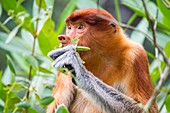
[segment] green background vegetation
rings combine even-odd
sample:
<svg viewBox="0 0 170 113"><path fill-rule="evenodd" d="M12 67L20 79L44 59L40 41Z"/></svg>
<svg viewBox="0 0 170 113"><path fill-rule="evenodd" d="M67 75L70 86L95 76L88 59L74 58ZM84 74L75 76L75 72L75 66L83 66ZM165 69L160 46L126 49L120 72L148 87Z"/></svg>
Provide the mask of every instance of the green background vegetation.
<svg viewBox="0 0 170 113"><path fill-rule="evenodd" d="M96 0L22 0L0 0L0 71L0 113L18 113L22 112L35 113L45 113L46 106L53 101L53 97L51 97L52 88L55 84L56 70L51 67L51 59L46 56L48 52L58 47L59 43L57 39L57 35L64 33L65 24L64 20L70 13L76 9L79 9L93 7L97 8L97 7L103 8L103 3L111 0L100 0L99 7L97 4ZM147 17L141 0L112 0L113 4L113 10L115 10L115 16L122 27L124 27L126 32L128 28L133 29L129 35L131 39L141 44L146 45L148 56L150 60L149 67L151 79L156 88L160 79L160 75L164 75L164 70L166 66L170 67L155 47L155 46L151 40L147 38L146 34L152 38L152 32L150 24L147 20ZM149 15L153 20L155 24L156 40L157 44L161 47L167 58L169 61L170 55L170 0L145 0ZM170 76L167 77L160 93L157 97L158 106L161 113L165 113L170 112ZM122 19L127 15L123 15L123 10L120 11L120 6L126 6L128 9L133 11L133 13L126 23L122 23ZM131 24L138 18L140 19L134 28L131 28ZM62 107L58 112L62 111Z"/></svg>

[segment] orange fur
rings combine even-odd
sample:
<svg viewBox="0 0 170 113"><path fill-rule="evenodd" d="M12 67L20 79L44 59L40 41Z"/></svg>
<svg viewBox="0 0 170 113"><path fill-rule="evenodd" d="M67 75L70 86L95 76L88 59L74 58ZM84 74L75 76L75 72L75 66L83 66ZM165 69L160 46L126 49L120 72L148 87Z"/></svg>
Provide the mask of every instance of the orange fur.
<svg viewBox="0 0 170 113"><path fill-rule="evenodd" d="M142 46L136 43L131 41L123 32L121 28L116 21L112 16L112 15L105 11L97 9L85 9L83 10L78 10L72 13L66 20L67 23L73 23L79 21L86 22L89 27L87 32L83 35L79 37L79 45L90 47L91 51L84 52L80 52L81 57L85 62L85 67L97 77L107 84L114 87L126 95L134 99L137 103L141 103L146 104L153 92L153 87L150 80L149 76L147 56ZM53 104L66 96L71 95L68 91L68 87L66 88L65 86L69 86L69 88L76 90L74 98L69 106L68 106L71 113L103 113L102 109L98 108L97 104L80 89L79 88L75 88L71 81L70 77L62 77L62 80L58 80L56 90L54 90L53 95L54 97L60 93L66 92L67 94L61 95L61 97L56 97L56 101ZM108 24L108 20L103 18L98 17L102 15L115 23L116 27L115 29ZM158 113L158 109L156 103L151 107L150 113ZM53 113L50 112L50 108L54 109L53 105L49 106L49 113ZM65 82L67 80L70 82ZM61 75L64 76L66 75Z"/></svg>

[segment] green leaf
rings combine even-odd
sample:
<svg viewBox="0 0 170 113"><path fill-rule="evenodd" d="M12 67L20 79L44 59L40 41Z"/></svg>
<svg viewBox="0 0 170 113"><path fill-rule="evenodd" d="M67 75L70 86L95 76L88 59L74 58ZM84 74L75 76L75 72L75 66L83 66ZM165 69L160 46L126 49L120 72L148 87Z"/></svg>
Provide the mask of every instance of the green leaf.
<svg viewBox="0 0 170 113"><path fill-rule="evenodd" d="M18 31L21 26L22 25L19 25L15 27L10 33L7 38L5 42L7 45L10 41L11 43L11 41L16 35Z"/></svg>
<svg viewBox="0 0 170 113"><path fill-rule="evenodd" d="M0 2L0 18L2 14L2 6Z"/></svg>
<svg viewBox="0 0 170 113"><path fill-rule="evenodd" d="M35 57L34 57L31 55L25 55L25 60L31 65L36 68L38 68L38 62Z"/></svg>
<svg viewBox="0 0 170 113"><path fill-rule="evenodd" d="M14 17L14 21L18 24L20 25L21 23L22 27L23 27L29 31L33 34L34 32L34 25L32 19L32 18L22 5L21 2L23 1L9 0L1 0L2 5L5 10L9 15Z"/></svg>
<svg viewBox="0 0 170 113"><path fill-rule="evenodd" d="M79 41L79 39L78 38L74 38L71 40L71 44L75 45L76 47Z"/></svg>
<svg viewBox="0 0 170 113"><path fill-rule="evenodd" d="M27 109L30 108L31 105L27 102L22 102L15 104L16 107L23 108Z"/></svg>
<svg viewBox="0 0 170 113"><path fill-rule="evenodd" d="M156 32L156 40L158 44L161 48L165 48L166 43L169 41L170 41L170 36L169 35L165 33L161 30L158 29ZM148 30L148 34L152 35L152 31L150 30Z"/></svg>
<svg viewBox="0 0 170 113"><path fill-rule="evenodd" d="M46 4L45 0L36 0L37 7L38 6L40 6L40 8L44 8L42 9L46 10ZM40 3L41 3L41 4L40 5Z"/></svg>
<svg viewBox="0 0 170 113"><path fill-rule="evenodd" d="M44 24L44 25L38 36L38 41L40 49L44 56L47 56L48 52L52 50L56 47L59 46L59 41L58 41L56 32L54 30L54 23L51 19L50 17L49 17Z"/></svg>
<svg viewBox="0 0 170 113"><path fill-rule="evenodd" d="M8 97L9 101L8 102L8 107L7 105L8 109L12 110L16 107L14 105L20 101L20 100L16 95L15 93L10 93Z"/></svg>
<svg viewBox="0 0 170 113"><path fill-rule="evenodd" d="M141 44L143 44L145 39L145 35L139 32L135 31L133 31L131 35L131 39ZM147 33L149 24L148 23L146 19L144 17L137 26L136 28L141 30L146 33Z"/></svg>
<svg viewBox="0 0 170 113"><path fill-rule="evenodd" d="M12 61L8 55L6 55L7 59L7 63L9 67L11 72L15 75L16 75L16 72Z"/></svg>
<svg viewBox="0 0 170 113"><path fill-rule="evenodd" d="M91 0L78 0L77 6L79 9L92 8L97 8L98 7L95 1ZM101 8L100 5L99 8Z"/></svg>
<svg viewBox="0 0 170 113"><path fill-rule="evenodd" d="M18 83L13 83L15 84L9 84L3 88L5 89L3 90L10 90L12 87L12 90L10 91L14 92L18 92L22 90L22 89L26 87L22 84Z"/></svg>
<svg viewBox="0 0 170 113"><path fill-rule="evenodd" d="M168 19L170 18L170 10L165 6L163 2L167 1L170 2L170 1L166 0L156 0L157 3L159 8L164 16Z"/></svg>
<svg viewBox="0 0 170 113"><path fill-rule="evenodd" d="M66 68L57 68L57 72L58 71L62 73L64 73L68 71L68 69Z"/></svg>
<svg viewBox="0 0 170 113"><path fill-rule="evenodd" d="M2 95L2 89L3 85L2 80L2 71L0 71L0 92ZM0 97L1 97L1 96L0 95Z"/></svg>
<svg viewBox="0 0 170 113"><path fill-rule="evenodd" d="M25 53L29 52L30 54L30 51L29 51L24 47L21 45L21 42L20 44L18 40L15 40L18 38L14 38L10 43L11 44L6 44L4 43L7 36L7 34L5 33L0 33L0 48L1 48L6 51L8 51L14 53Z"/></svg>
<svg viewBox="0 0 170 113"><path fill-rule="evenodd" d="M76 49L78 51L89 51L91 49L89 47L79 46L77 46Z"/></svg>
<svg viewBox="0 0 170 113"><path fill-rule="evenodd" d="M36 99L39 103L40 101L41 100L39 95L36 93L35 94Z"/></svg>
<svg viewBox="0 0 170 113"><path fill-rule="evenodd" d="M28 109L28 113L38 113L38 111L34 110L36 109L30 108Z"/></svg>
<svg viewBox="0 0 170 113"><path fill-rule="evenodd" d="M47 69L40 66L38 67L40 72L41 72L49 74L53 74L51 71Z"/></svg>
<svg viewBox="0 0 170 113"><path fill-rule="evenodd" d="M166 54L169 59L170 57L170 41L166 43L165 49L164 49Z"/></svg>
<svg viewBox="0 0 170 113"><path fill-rule="evenodd" d="M62 105L59 105L56 111L56 113L69 113L68 109L67 108L64 104L60 104Z"/></svg>
<svg viewBox="0 0 170 113"><path fill-rule="evenodd" d="M46 106L50 104L50 103L54 101L54 98L52 96L48 96L46 97L45 97L40 100L40 104L44 106Z"/></svg>
<svg viewBox="0 0 170 113"><path fill-rule="evenodd" d="M163 16L162 17L162 13L158 10L156 10L159 8L155 5L155 4L154 2L147 0L145 0L146 6L148 10L150 16L154 19L156 19L157 15L157 12L158 11L158 18L157 23L158 21L158 26L169 31L170 30L170 26L168 25L170 25L170 21L166 18ZM145 17L146 19L145 11L141 0L121 0L123 5L124 5L128 7L139 15Z"/></svg>
<svg viewBox="0 0 170 113"><path fill-rule="evenodd" d="M69 2L63 11L58 22L57 31L57 35L61 34L65 26L65 20L75 8L78 1L79 0L70 0Z"/></svg>
<svg viewBox="0 0 170 113"><path fill-rule="evenodd" d="M166 99L166 102L165 103L167 111L170 112L170 95L168 95Z"/></svg>
<svg viewBox="0 0 170 113"><path fill-rule="evenodd" d="M143 15L144 17L144 10L143 5L141 0L121 0L121 3L126 6L128 7L139 14L139 15ZM149 0L145 1L146 2Z"/></svg>

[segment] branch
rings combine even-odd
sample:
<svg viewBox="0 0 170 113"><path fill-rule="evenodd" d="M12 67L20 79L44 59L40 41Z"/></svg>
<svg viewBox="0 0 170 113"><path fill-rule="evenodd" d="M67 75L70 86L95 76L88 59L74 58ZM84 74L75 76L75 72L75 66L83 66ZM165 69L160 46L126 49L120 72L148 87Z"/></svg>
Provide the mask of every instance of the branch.
<svg viewBox="0 0 170 113"><path fill-rule="evenodd" d="M145 107L146 109L150 109L152 105L153 105L155 100L157 96L160 92L162 87L167 79L170 72L170 66L167 65L165 68L163 73L161 73L160 78L160 79L157 86L156 87L152 96L147 103Z"/></svg>
<svg viewBox="0 0 170 113"><path fill-rule="evenodd" d="M32 55L33 57L35 53L35 49L37 34L38 28L39 18L36 20L35 32L34 30L33 38L34 37L32 49ZM32 67L33 69L32 65L30 65L28 77L28 80L31 80L32 72ZM40 0L39 4L38 13L39 14L41 10L41 8L42 0ZM29 97L29 93L30 95L29 87L30 87L29 85L28 90L26 94L27 100Z"/></svg>
<svg viewBox="0 0 170 113"><path fill-rule="evenodd" d="M162 49L161 51L162 56L163 54L164 61L165 61L167 65L166 66L163 73L161 73L159 82L158 83L158 84L155 89L153 94L149 100L148 101L145 107L146 110L149 110L152 106L153 105L158 94L160 93L161 89L168 77L168 75L170 72L170 61L168 61L168 59L164 53ZM153 41L154 44L156 48L160 51L160 48L158 48L156 40L156 26L157 22L156 21L154 22L153 18L149 16L148 9L147 11L146 5L144 0L142 0L143 5L145 10L146 17L150 25L152 31Z"/></svg>
<svg viewBox="0 0 170 113"><path fill-rule="evenodd" d="M163 51L158 45L156 41L156 22L157 24L156 20L155 23L153 18L149 16L148 9L147 11L146 5L144 0L142 0L143 5L145 10L146 17L150 25L152 32L154 46L157 48L162 55L165 62L169 67L170 65L170 64L167 57L166 56L166 55Z"/></svg>
<svg viewBox="0 0 170 113"><path fill-rule="evenodd" d="M148 40L152 42L154 42L151 36L150 36L146 33L132 26L131 26L124 24L120 23L122 24L119 24L122 28L126 28L134 30L139 32L145 35ZM154 44L156 45L154 45L162 55L164 59L164 60L166 63L166 64L170 66L170 63L169 63L165 53L164 52L160 46L156 43Z"/></svg>

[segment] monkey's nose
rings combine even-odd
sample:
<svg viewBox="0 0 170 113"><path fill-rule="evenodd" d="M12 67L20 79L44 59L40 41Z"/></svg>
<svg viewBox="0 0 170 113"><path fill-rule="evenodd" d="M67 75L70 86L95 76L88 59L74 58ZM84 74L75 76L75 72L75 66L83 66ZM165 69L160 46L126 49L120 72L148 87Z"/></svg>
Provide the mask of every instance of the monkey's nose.
<svg viewBox="0 0 170 113"><path fill-rule="evenodd" d="M65 36L61 35L57 37L59 38L57 39L61 40L65 40L66 39Z"/></svg>

